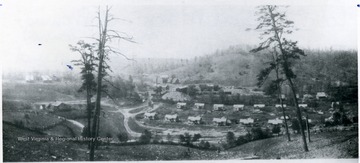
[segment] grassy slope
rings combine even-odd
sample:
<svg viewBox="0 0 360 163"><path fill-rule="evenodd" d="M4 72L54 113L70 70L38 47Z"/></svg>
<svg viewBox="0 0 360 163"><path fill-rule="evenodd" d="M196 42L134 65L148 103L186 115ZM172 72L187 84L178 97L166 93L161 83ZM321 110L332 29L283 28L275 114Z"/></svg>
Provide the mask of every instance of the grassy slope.
<svg viewBox="0 0 360 163"><path fill-rule="evenodd" d="M347 132L321 133L312 137L313 142L309 144L310 152L306 153L302 152L299 136L293 137L293 141L289 143L285 141L285 137L278 137L252 142L218 153L214 151L204 151L196 149L190 149L190 156L186 156L187 147L170 145L149 145L127 146L116 146L102 147L96 151L96 160L115 160L119 161L130 160L200 160L223 159L240 159L244 157L250 156L255 153L263 159L274 159L280 156L282 159L289 158L295 159L306 158L354 158L358 157L358 136L357 132L346 131ZM31 136L42 137L44 136L27 130L17 128L11 125L3 124L4 134L4 161L50 161L55 160L60 161L64 159L70 158L75 161L87 160L86 145L70 142L58 142L54 141L48 142L33 142L29 141L25 142L17 141L17 137L22 136ZM56 156L55 159L50 156Z"/></svg>
<svg viewBox="0 0 360 163"><path fill-rule="evenodd" d="M313 134L311 138L312 142L308 144L309 152L303 153L301 137L298 135L293 136L291 142L285 141L285 137L279 137L251 142L235 148L228 150L231 151L237 151L243 154L250 155L255 153L263 159L275 159L279 157L283 159L292 159L315 158L358 158L358 133L351 131L344 131L340 132L325 133L317 134Z"/></svg>

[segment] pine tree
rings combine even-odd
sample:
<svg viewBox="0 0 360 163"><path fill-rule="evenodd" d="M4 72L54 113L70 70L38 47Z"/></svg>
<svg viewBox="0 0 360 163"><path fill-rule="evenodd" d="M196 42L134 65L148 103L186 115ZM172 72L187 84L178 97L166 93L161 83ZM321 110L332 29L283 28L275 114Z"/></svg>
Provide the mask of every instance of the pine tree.
<svg viewBox="0 0 360 163"><path fill-rule="evenodd" d="M257 12L258 18L259 23L255 30L261 31L260 38L262 41L257 48L252 51L256 52L261 51L267 49L272 49L279 54L279 58L276 63L280 65L282 71L283 71L285 78L289 85L292 91L293 98L296 109L298 121L302 122L301 110L300 110L296 96L296 89L294 84L294 80L296 77L292 69L293 60L300 59L300 56L305 56L304 51L298 48L296 41L291 41L284 36L291 34L293 31L293 26L294 22L287 19L285 13L280 11L281 10L278 6L268 5L265 6L259 6L259 11ZM299 125L302 137L304 151L308 151L303 125Z"/></svg>
<svg viewBox="0 0 360 163"><path fill-rule="evenodd" d="M91 127L91 121L93 106L91 102L91 99L94 94L96 90L96 85L94 73L96 64L95 65L94 48L95 48L93 44L86 43L82 40L78 42L76 46L70 45L69 46L72 51L80 53L82 59L76 60L71 61L74 62L76 66L80 66L81 68L81 78L83 82L79 90L79 92L81 92L86 91L87 113L87 127L83 129L88 130L83 133L87 133L84 136L90 137L91 130L90 125ZM90 147L90 141L89 143L89 149Z"/></svg>

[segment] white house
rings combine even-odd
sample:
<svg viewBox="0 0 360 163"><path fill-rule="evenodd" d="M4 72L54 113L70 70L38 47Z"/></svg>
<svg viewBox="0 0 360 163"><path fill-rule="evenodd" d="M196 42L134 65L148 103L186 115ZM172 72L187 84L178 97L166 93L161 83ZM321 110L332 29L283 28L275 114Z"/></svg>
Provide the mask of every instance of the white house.
<svg viewBox="0 0 360 163"><path fill-rule="evenodd" d="M281 104L276 104L275 107L277 108L281 108ZM286 104L283 104L283 107L286 108Z"/></svg>
<svg viewBox="0 0 360 163"><path fill-rule="evenodd" d="M281 94L281 98L284 99L286 98L284 94Z"/></svg>
<svg viewBox="0 0 360 163"><path fill-rule="evenodd" d="M219 126L223 126L226 125L227 119L224 117L220 118L213 118L213 122Z"/></svg>
<svg viewBox="0 0 360 163"><path fill-rule="evenodd" d="M178 115L176 114L173 115L167 114L165 116L165 121L176 122L178 121Z"/></svg>
<svg viewBox="0 0 360 163"><path fill-rule="evenodd" d="M52 80L50 76L46 75L42 75L41 78L43 82L47 83L52 82Z"/></svg>
<svg viewBox="0 0 360 163"><path fill-rule="evenodd" d="M327 96L325 92L317 92L316 97L316 99L322 99L327 98Z"/></svg>
<svg viewBox="0 0 360 163"><path fill-rule="evenodd" d="M194 105L196 109L203 109L205 105L204 103L195 103Z"/></svg>
<svg viewBox="0 0 360 163"><path fill-rule="evenodd" d="M234 111L239 111L244 109L244 105L242 104L235 104L234 106L233 104Z"/></svg>
<svg viewBox="0 0 360 163"><path fill-rule="evenodd" d="M156 117L156 112L151 113L147 112L144 114L144 118L151 120L154 120Z"/></svg>
<svg viewBox="0 0 360 163"><path fill-rule="evenodd" d="M199 116L189 116L188 119L189 122L195 124L200 124L202 120L203 119Z"/></svg>
<svg viewBox="0 0 360 163"><path fill-rule="evenodd" d="M254 108L264 108L265 106L265 104L254 104Z"/></svg>
<svg viewBox="0 0 360 163"><path fill-rule="evenodd" d="M25 81L28 82L34 82L35 81L35 77L32 75L26 75L25 77Z"/></svg>
<svg viewBox="0 0 360 163"><path fill-rule="evenodd" d="M268 120L268 123L274 125L282 124L283 122L283 120L276 118L277 119L272 119Z"/></svg>
<svg viewBox="0 0 360 163"><path fill-rule="evenodd" d="M181 109L185 108L186 104L187 103L182 102L178 102L177 104L177 108L180 109Z"/></svg>
<svg viewBox="0 0 360 163"><path fill-rule="evenodd" d="M223 110L224 110L224 104L214 104L213 107L213 109L218 111Z"/></svg>
<svg viewBox="0 0 360 163"><path fill-rule="evenodd" d="M239 122L246 125L249 124L250 124L254 123L254 119L250 118L246 118L248 119L240 119L240 121Z"/></svg>
<svg viewBox="0 0 360 163"><path fill-rule="evenodd" d="M306 104L299 104L299 107L302 107L305 108L309 106Z"/></svg>
<svg viewBox="0 0 360 163"><path fill-rule="evenodd" d="M287 120L290 119L289 116L285 116ZM284 118L284 116L281 116L280 119L283 120Z"/></svg>

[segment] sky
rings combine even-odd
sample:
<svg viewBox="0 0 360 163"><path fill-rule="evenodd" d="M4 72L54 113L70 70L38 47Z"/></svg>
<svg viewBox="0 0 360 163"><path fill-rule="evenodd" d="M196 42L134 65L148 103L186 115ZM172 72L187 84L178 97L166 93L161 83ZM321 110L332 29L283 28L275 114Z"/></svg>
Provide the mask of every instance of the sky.
<svg viewBox="0 0 360 163"><path fill-rule="evenodd" d="M154 58L190 58L212 53L218 49L225 49L231 45L244 44L255 45L259 42L258 33L254 31L246 31L247 28L253 28L257 25L255 13L257 5L260 5L267 1L219 1L214 0L210 1L198 0L199 1L181 0L166 1L162 0L142 1L90 1L53 1L37 0L29 1L9 0L0 2L0 48L3 71L63 70L67 68L65 64L71 64L71 60L79 58L79 54L69 51L69 44L74 44L81 39L90 42L94 42L90 37L97 37L97 22L96 15L99 8L103 11L107 3L111 8L111 14L118 19L110 23L110 28L131 35L137 43L131 43L124 41L115 42L111 44L129 57ZM303 48L322 49L357 49L357 12L360 8L356 7L356 2L349 3L333 1L323 1L319 0L316 4L310 1L300 2L289 4L284 1L269 1L265 4L288 5L287 11L288 19L295 21L295 27L299 29L289 37L299 42L299 46ZM125 59L115 55L114 59Z"/></svg>

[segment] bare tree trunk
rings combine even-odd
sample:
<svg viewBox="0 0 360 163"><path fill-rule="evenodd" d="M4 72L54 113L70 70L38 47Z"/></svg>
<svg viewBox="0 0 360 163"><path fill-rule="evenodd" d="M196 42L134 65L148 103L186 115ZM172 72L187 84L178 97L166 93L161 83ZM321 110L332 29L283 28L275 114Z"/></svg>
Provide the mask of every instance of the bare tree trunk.
<svg viewBox="0 0 360 163"><path fill-rule="evenodd" d="M105 47L107 31L108 15L108 7L106 10L106 14L104 22L104 30L102 27L101 19L100 14L100 10L98 14L99 24L99 33L100 37L99 42L99 57L98 74L97 91L96 102L95 111L95 115L93 120L92 131L92 138L96 138L94 139L96 140L91 143L90 156L90 161L94 161L94 158L95 146L97 142L96 136L98 136L98 132L97 134L98 128L98 124L101 106L101 94L102 90L103 66L105 52L104 47Z"/></svg>
<svg viewBox="0 0 360 163"><path fill-rule="evenodd" d="M288 139L288 141L291 141L290 134L288 128L287 119L286 118L285 109L283 105L283 101L281 97L281 88L279 88L279 93L281 106L284 119L285 126L286 132Z"/></svg>
<svg viewBox="0 0 360 163"><path fill-rule="evenodd" d="M296 109L298 121L299 121L299 125L302 137L303 143L303 147L306 153L308 150L309 152L306 140L306 135L305 137L304 129L302 125L302 118L300 109L298 103L296 95L296 92L292 81L290 77L289 79L287 76L287 80L289 81L293 96Z"/></svg>
<svg viewBox="0 0 360 163"><path fill-rule="evenodd" d="M280 100L281 107L284 119L285 126L286 132L288 139L288 141L291 141L290 135L289 133L287 121L285 111L285 109L283 105L283 101L281 95L281 85L279 79L279 75L278 68L277 66L275 70L276 74L277 83L278 91L278 96ZM277 53L275 58L277 58L277 56L278 58ZM276 53L276 51L274 52Z"/></svg>
<svg viewBox="0 0 360 163"><path fill-rule="evenodd" d="M307 131L308 141L311 142L310 135L310 131L308 119L308 114L306 113L305 112L306 116L306 125Z"/></svg>
<svg viewBox="0 0 360 163"><path fill-rule="evenodd" d="M87 126L86 131L87 129L87 135L85 136L91 137L91 110L92 106L91 101L91 95L89 86L86 87L88 87L87 90ZM88 145L88 149L90 149L91 145L91 141L89 141Z"/></svg>
<svg viewBox="0 0 360 163"><path fill-rule="evenodd" d="M98 138L99 136L100 122L100 118L99 116L97 123L96 121L97 125L97 127L96 136L94 137ZM100 143L98 140L95 146L96 146L96 150L97 148L98 150ZM100 116L100 114L98 115Z"/></svg>

